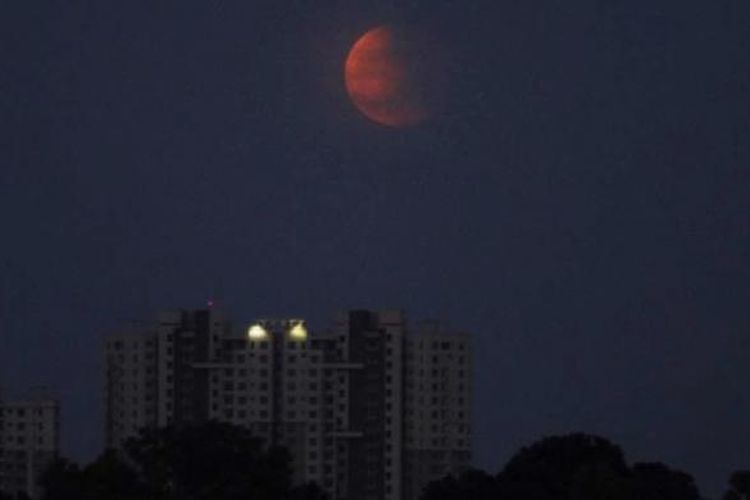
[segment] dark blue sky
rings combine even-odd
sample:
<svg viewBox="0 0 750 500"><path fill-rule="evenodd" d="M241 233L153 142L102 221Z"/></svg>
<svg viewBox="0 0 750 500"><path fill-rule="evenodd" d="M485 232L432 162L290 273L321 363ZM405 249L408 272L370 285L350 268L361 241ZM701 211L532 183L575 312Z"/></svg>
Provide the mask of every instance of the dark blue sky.
<svg viewBox="0 0 750 500"><path fill-rule="evenodd" d="M130 318L149 318L160 308L201 306L216 296L237 321L272 315L305 316L322 327L334 311L346 307L405 307L412 317L440 317L475 334L477 351L476 464L494 471L521 445L546 434L578 430L603 434L623 446L631 460L661 460L695 474L706 493L718 493L731 469L750 466L750 312L750 2L743 0L570 1L376 2L225 1L131 2L52 1L4 3L0 19L0 376L8 393L46 384L63 399L64 451L88 460L102 445L102 337ZM355 39L375 24L396 21L428 25L442 38L432 55L446 66L451 86L450 105L431 121L413 129L390 130L368 122L350 105L342 82L343 60Z"/></svg>

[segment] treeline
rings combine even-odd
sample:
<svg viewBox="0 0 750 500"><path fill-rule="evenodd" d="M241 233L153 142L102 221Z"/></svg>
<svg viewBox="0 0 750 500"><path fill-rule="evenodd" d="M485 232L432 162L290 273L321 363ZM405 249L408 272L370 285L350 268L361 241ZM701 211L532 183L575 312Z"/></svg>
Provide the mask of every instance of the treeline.
<svg viewBox="0 0 750 500"><path fill-rule="evenodd" d="M517 452L500 472L494 475L480 470L470 470L457 477L450 476L428 485L420 500L703 500L692 476L659 463L637 463L631 466L627 464L619 447L603 438L581 434L545 438ZM728 490L722 500L750 500L750 471L738 471L731 475Z"/></svg>
<svg viewBox="0 0 750 500"><path fill-rule="evenodd" d="M266 448L244 428L222 423L212 422L193 427L171 427L144 431L139 438L128 440L122 452L107 451L91 464L81 467L67 459L57 459L42 476L43 500L328 500L325 493L314 483L292 486L291 458L284 448ZM548 437L518 451L501 471L494 475L474 468L457 477L449 476L427 485L419 500L703 500L691 476L660 463L639 463L627 465L621 448L603 438L582 434L572 434L565 436ZM731 475L727 491L721 500L750 500L750 471L738 471ZM0 500L18 500L24 496L8 497L0 493Z"/></svg>
<svg viewBox="0 0 750 500"><path fill-rule="evenodd" d="M193 427L171 427L143 431L140 437L127 441L123 452L107 451L94 462L83 468L65 459L59 459L48 468L42 477L43 500L323 500L327 499L324 493L316 484L292 486L291 458L285 449L279 447L267 449L244 428L223 423L211 422Z"/></svg>

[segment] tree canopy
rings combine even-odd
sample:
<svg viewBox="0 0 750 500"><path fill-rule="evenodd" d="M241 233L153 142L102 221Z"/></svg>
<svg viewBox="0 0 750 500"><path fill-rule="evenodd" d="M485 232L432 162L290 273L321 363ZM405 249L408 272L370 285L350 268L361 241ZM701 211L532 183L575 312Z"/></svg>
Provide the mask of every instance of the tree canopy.
<svg viewBox="0 0 750 500"><path fill-rule="evenodd" d="M750 470L742 470L740 471L736 471L732 473L729 479L729 489L724 496L724 500L750 500Z"/></svg>
<svg viewBox="0 0 750 500"><path fill-rule="evenodd" d="M603 438L584 434L572 434L545 438L519 450L496 476L492 476L480 471L470 471L457 477L448 477L432 483L425 488L421 500L536 500L700 500L700 495L689 475L656 463L627 465L622 449Z"/></svg>
<svg viewBox="0 0 750 500"><path fill-rule="evenodd" d="M315 483L292 486L291 457L284 448L266 448L244 428L222 423L210 422L205 424L146 430L138 437L127 442L122 452L108 450L94 462L83 468L65 459L58 459L42 474L43 500L245 500L327 500L325 492ZM629 466L620 447L601 437L578 433L544 438L519 450L496 475L472 468L457 476L447 476L426 486L420 500L702 500L692 476L659 463L636 463ZM724 500L750 500L750 471L737 471L731 475ZM9 499L0 493L0 500Z"/></svg>
<svg viewBox="0 0 750 500"><path fill-rule="evenodd" d="M98 500L104 498L111 500L244 500L251 498L258 500L279 500L290 497L300 500L323 500L324 494L314 486L308 485L304 488L291 488L290 455L282 448L265 449L245 428L214 422L194 426L169 427L144 431L140 436L127 442L123 453L108 450L94 462L82 470L69 462L61 460L52 465L43 478L44 500Z"/></svg>
<svg viewBox="0 0 750 500"><path fill-rule="evenodd" d="M157 500L217 498L229 500L252 497L259 500L274 500L280 498L289 489L291 479L290 458L286 451L280 448L263 449L260 443L244 428L216 422L212 422L196 427L174 427L146 431L138 438L126 443L126 454L137 466L150 498Z"/></svg>
<svg viewBox="0 0 750 500"><path fill-rule="evenodd" d="M628 471L621 449L603 438L581 434L572 435L548 437L520 450L509 462L497 477L502 491L515 496L561 500L570 498L571 493L575 492L575 498L621 499L621 479Z"/></svg>

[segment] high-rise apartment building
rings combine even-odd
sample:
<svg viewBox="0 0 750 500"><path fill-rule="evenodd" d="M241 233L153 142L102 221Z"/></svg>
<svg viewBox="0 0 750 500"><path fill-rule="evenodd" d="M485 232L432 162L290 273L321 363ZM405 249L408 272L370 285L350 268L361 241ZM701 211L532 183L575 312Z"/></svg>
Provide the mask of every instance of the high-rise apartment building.
<svg viewBox="0 0 750 500"><path fill-rule="evenodd" d="M157 340L154 331L144 326L135 325L130 329L111 336L107 341L106 364L106 416L105 427L106 443L108 447L114 447L129 437L137 435L140 429L157 426L156 411L157 396L156 392L157 378L156 350Z"/></svg>
<svg viewBox="0 0 750 500"><path fill-rule="evenodd" d="M332 330L312 335L302 319L262 320L235 330L218 310L161 313L157 324L142 326L110 337L107 342L107 443L115 448L142 427L197 422L213 419L247 427L266 444L280 444L291 450L295 482L315 481L335 499L399 500L416 498L426 482L467 467L470 457L471 352L468 337L450 332L434 324L419 325L411 332L402 311L352 311L339 314Z"/></svg>
<svg viewBox="0 0 750 500"><path fill-rule="evenodd" d="M471 346L468 335L450 330L435 322L425 322L416 325L407 339L405 348L406 354L404 469L405 481L404 490L406 498L417 498L425 485L446 475L465 468L471 458L471 424L472 382L473 372Z"/></svg>
<svg viewBox="0 0 750 500"><path fill-rule="evenodd" d="M10 401L0 402L0 491L14 496L22 492L32 498L36 498L41 494L39 482L44 469L56 458L59 448L59 408L57 402L53 400L42 399L38 400Z"/></svg>
<svg viewBox="0 0 750 500"><path fill-rule="evenodd" d="M106 344L107 387L106 406L106 441L108 446L118 448L126 439L137 435L140 428L218 420L247 427L266 444L282 445L289 449L293 458L294 479L298 482L315 481L333 493L335 466L332 453L334 425L333 420L334 401L333 390L335 366L331 357L330 341L323 337L311 339L302 320L263 320L235 332L221 313L215 310L161 312L155 325L139 325L108 338Z"/></svg>

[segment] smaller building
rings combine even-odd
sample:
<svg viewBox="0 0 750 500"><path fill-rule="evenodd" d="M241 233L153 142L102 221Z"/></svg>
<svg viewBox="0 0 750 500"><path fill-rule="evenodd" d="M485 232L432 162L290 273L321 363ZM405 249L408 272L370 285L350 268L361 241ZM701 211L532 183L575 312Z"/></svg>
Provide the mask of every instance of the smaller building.
<svg viewBox="0 0 750 500"><path fill-rule="evenodd" d="M41 493L39 484L43 471L57 456L59 448L59 406L56 401L47 399L11 401L0 402L0 491L14 496L21 492L32 498L38 498Z"/></svg>

